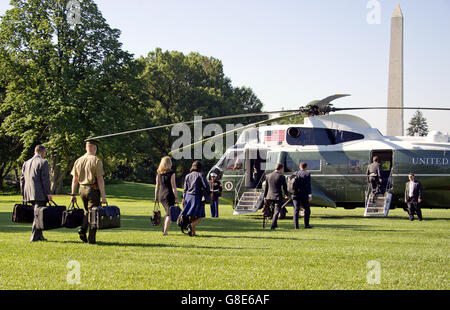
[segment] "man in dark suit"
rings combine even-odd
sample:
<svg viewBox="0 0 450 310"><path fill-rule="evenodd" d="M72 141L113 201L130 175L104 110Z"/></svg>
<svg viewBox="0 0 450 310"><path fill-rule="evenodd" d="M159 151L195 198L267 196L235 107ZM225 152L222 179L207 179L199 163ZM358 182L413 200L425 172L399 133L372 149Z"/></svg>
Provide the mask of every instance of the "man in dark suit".
<svg viewBox="0 0 450 310"><path fill-rule="evenodd" d="M420 182L415 179L414 173L411 172L409 175L409 179L410 181L406 183L405 190L405 202L408 206L408 212L410 221L414 221L414 213L416 213L419 221L422 221L422 215L420 205L422 202L422 186Z"/></svg>
<svg viewBox="0 0 450 310"><path fill-rule="evenodd" d="M32 242L41 241L46 241L40 229L36 229L36 222L38 219L39 209L46 206L47 201L52 201L52 197L50 194L50 179L48 162L44 160L46 153L45 146L39 145L35 149L35 155L29 160L25 162L22 168L22 173L20 182L22 195L24 201L31 202L34 206L34 219L32 227L32 233L30 241Z"/></svg>
<svg viewBox="0 0 450 310"><path fill-rule="evenodd" d="M380 187L382 183L381 165L379 162L378 156L374 156L372 164L369 165L367 169L367 173L368 181L371 185L372 192L370 198L374 203L375 199L376 195L381 193Z"/></svg>
<svg viewBox="0 0 450 310"><path fill-rule="evenodd" d="M304 210L304 226L308 229L313 227L309 225L310 213L311 215L310 206L310 201L312 200L311 179L310 173L307 170L307 163L302 162L299 167L300 169L297 173L298 182L294 183L297 185L295 191L292 195L292 197L294 208L294 228L298 230L298 221L299 213L301 206Z"/></svg>
<svg viewBox="0 0 450 310"><path fill-rule="evenodd" d="M271 173L267 176L265 190L264 194L264 198L268 204L274 206L274 211L272 221L271 229L274 230L277 226L277 222L280 211L282 205L283 197L287 199L287 187L286 180L282 172L284 167L282 164L278 163L275 171ZM284 195L282 194L284 190Z"/></svg>

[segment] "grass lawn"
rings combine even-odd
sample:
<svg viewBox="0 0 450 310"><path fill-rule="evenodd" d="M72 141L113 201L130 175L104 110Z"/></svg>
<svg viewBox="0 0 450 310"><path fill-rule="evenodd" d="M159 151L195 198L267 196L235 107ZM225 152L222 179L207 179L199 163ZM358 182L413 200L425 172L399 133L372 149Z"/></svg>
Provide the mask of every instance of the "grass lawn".
<svg viewBox="0 0 450 310"><path fill-rule="evenodd" d="M450 249L450 210L423 210L424 221L409 222L406 214L402 209L392 210L388 218L363 218L364 209L353 210L313 208L311 222L314 228L310 230L293 230L292 209L288 210L288 219L279 221L279 230L262 229L261 215L233 216L231 205L222 203L219 220L210 218L209 205L206 210L207 217L198 227L198 237L193 238L182 234L176 224L172 224L169 236L162 236L162 227L152 227L150 220L153 204L154 186L150 185L128 183L107 186L109 204L120 206L122 215L122 228L98 231L97 236L98 245L89 245L81 242L75 229L61 229L43 232L48 242L30 243L31 224L16 224L11 222L11 213L14 204L21 200L20 196L0 196L0 289L160 289L225 290L230 289L283 290L336 289L340 290L381 289L420 289L450 289L449 259ZM66 263L74 259L80 263L81 284L68 284L67 277L69 270ZM368 284L367 276L375 271L367 264L373 260L379 262L380 271L380 284ZM55 202L68 206L68 197L57 197Z"/></svg>

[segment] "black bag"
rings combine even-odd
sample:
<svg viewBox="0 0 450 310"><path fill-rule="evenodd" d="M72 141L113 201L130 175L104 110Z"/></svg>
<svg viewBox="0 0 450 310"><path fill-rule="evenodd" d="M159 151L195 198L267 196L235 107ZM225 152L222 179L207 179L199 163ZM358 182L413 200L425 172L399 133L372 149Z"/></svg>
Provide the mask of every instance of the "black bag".
<svg viewBox="0 0 450 310"><path fill-rule="evenodd" d="M184 231L187 230L188 226L189 225L191 221L189 216L184 216L184 215L180 213L176 222L177 222L177 224L180 228L183 233L187 234L188 233Z"/></svg>
<svg viewBox="0 0 450 310"><path fill-rule="evenodd" d="M181 208L177 205L170 207L170 221L173 222L177 222L179 216L181 212Z"/></svg>
<svg viewBox="0 0 450 310"><path fill-rule="evenodd" d="M107 206L92 207L89 211L89 224L92 229L96 229L103 230L101 229L120 228L120 210L117 206L113 206L105 205Z"/></svg>
<svg viewBox="0 0 450 310"><path fill-rule="evenodd" d="M285 219L286 217L286 215L288 212L286 208L287 207L282 207L280 210L278 217L278 219Z"/></svg>
<svg viewBox="0 0 450 310"><path fill-rule="evenodd" d="M264 200L262 211L262 213L263 217L272 218L273 214L273 209L271 207L270 203L266 200Z"/></svg>
<svg viewBox="0 0 450 310"><path fill-rule="evenodd" d="M152 215L151 220L153 226L159 226L161 223L161 212L159 208L159 203L157 202L155 202L153 213L153 217Z"/></svg>
<svg viewBox="0 0 450 310"><path fill-rule="evenodd" d="M57 229L62 227L62 221L63 213L67 208L64 206L58 206L54 201L50 201L46 207L39 208L38 213L36 224L36 229L47 230Z"/></svg>
<svg viewBox="0 0 450 310"><path fill-rule="evenodd" d="M62 222L62 226L68 228L76 228L82 226L84 218L84 210L83 210L79 208L77 203L72 201L70 205L69 204L69 209L63 212Z"/></svg>
<svg viewBox="0 0 450 310"><path fill-rule="evenodd" d="M33 223L34 219L34 206L25 202L20 203L14 205L12 217L12 222L17 223Z"/></svg>
<svg viewBox="0 0 450 310"><path fill-rule="evenodd" d="M295 173L288 177L287 188L289 193L292 194L297 194L299 191L299 184L300 180L298 177L297 173Z"/></svg>

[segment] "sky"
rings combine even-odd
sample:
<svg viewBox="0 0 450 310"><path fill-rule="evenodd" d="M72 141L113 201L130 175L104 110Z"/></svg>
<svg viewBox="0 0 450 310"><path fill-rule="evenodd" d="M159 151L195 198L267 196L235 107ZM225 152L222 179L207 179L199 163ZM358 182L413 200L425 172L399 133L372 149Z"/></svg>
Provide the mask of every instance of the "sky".
<svg viewBox="0 0 450 310"><path fill-rule="evenodd" d="M96 0L97 5L110 26L121 30L121 40L124 49L139 57L158 47L164 50L174 50L186 53L195 52L221 60L227 77L231 79L234 87L249 86L264 104L264 111L299 108L314 100L338 93L352 95L334 102L335 108L354 107L387 106L388 77L391 16L397 3L401 6L404 18L404 107L450 107L450 1L444 0L266 0ZM423 111L430 129L450 134L450 112ZM372 126L386 134L386 111L352 111L351 114L362 117ZM404 117L405 131L415 111L405 111ZM8 0L0 0L0 16L9 8Z"/></svg>

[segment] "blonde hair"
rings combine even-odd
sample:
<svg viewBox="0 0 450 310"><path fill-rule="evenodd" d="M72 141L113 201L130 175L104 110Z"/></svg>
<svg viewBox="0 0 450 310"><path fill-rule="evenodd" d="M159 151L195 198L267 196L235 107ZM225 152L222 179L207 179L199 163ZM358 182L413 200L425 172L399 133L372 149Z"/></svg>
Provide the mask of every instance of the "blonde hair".
<svg viewBox="0 0 450 310"><path fill-rule="evenodd" d="M172 162L170 157L168 156L166 156L162 158L159 166L157 170L157 173L160 174L164 174L170 172L172 167Z"/></svg>

